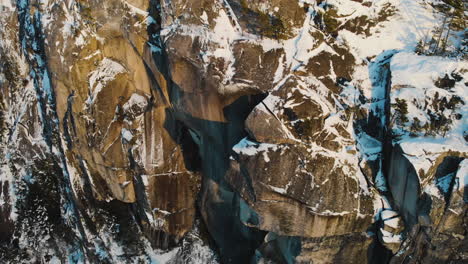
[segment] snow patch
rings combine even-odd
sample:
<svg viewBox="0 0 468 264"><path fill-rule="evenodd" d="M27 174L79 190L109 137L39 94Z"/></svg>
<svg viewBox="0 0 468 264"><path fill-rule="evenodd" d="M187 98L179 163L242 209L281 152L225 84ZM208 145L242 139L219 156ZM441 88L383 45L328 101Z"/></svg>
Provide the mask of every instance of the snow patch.
<svg viewBox="0 0 468 264"><path fill-rule="evenodd" d="M133 94L132 94L128 101L123 105L123 109L126 113L127 112L131 111L132 108L136 106L140 109L144 109L146 108L148 104L148 100L146 97L136 93L135 93Z"/></svg>
<svg viewBox="0 0 468 264"><path fill-rule="evenodd" d="M106 87L107 83L115 79L118 74L126 72L126 69L119 63L107 57L102 60L97 68L88 75L88 79L89 87L91 95L88 98L86 102L89 105L93 104L97 96L102 89Z"/></svg>
<svg viewBox="0 0 468 264"><path fill-rule="evenodd" d="M463 68L468 68L468 62L459 61L455 59L435 56L423 56L415 54L411 52L400 52L392 57L391 61L392 81L393 86L403 85L407 87L414 87L429 88L434 87L434 83L437 78L441 77L446 73L450 74L450 73Z"/></svg>
<svg viewBox="0 0 468 264"><path fill-rule="evenodd" d="M400 243L404 240L403 239L400 233L396 235L381 228L380 227L380 231L382 235L382 239L384 243Z"/></svg>
<svg viewBox="0 0 468 264"><path fill-rule="evenodd" d="M383 222L384 220L384 224L395 229L399 228L400 226L400 219L397 212L390 210L385 210L381 212L381 218Z"/></svg>
<svg viewBox="0 0 468 264"><path fill-rule="evenodd" d="M456 176L458 180L458 190L462 190L466 192L466 186L468 186L468 159L465 159L460 163Z"/></svg>
<svg viewBox="0 0 468 264"><path fill-rule="evenodd" d="M266 152L271 150L275 151L278 149L278 145L275 144L261 143L252 142L246 138L244 138L237 144L233 147L233 149L236 153L244 155L253 156L261 152ZM267 163L269 160L265 159Z"/></svg>

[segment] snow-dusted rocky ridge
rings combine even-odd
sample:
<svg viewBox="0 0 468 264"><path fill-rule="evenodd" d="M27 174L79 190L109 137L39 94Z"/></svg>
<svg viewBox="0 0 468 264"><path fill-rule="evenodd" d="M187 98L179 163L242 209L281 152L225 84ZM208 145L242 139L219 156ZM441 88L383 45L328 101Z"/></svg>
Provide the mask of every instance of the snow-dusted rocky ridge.
<svg viewBox="0 0 468 264"><path fill-rule="evenodd" d="M468 126L467 119L468 81L466 5L463 1L421 0L148 0L63 1L47 0L0 0L0 263L463 263L468 261L468 184Z"/></svg>

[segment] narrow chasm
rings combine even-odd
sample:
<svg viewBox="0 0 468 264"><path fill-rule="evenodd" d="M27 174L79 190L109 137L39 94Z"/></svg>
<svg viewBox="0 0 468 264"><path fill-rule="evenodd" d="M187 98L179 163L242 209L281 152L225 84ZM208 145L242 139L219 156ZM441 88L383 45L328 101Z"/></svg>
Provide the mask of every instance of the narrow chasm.
<svg viewBox="0 0 468 264"><path fill-rule="evenodd" d="M164 126L174 141L180 145L183 153L186 167L192 171L201 171L202 177L201 188L197 200L197 213L203 221L210 237L208 239L213 241L222 263L250 263L255 257L255 251L263 242L266 232L244 225L241 220L241 207L242 199L238 195L223 178L229 167L230 156L234 154L231 148L247 135L244 122L255 106L265 98L266 94L259 93L239 96L235 101L219 109L209 104L201 104L201 111L221 111L225 121L215 121L201 118L194 116L183 107L187 100L194 100L201 99L207 93L188 93L180 88L171 78L171 73L169 69L169 58L160 35L161 25L161 6L155 1L151 1L149 13L157 22L148 27L149 41L150 46L155 47L152 53L153 59L159 72L164 76L167 83L169 99ZM157 92L164 97L163 87L157 87ZM216 91L207 91L214 96L219 96Z"/></svg>
<svg viewBox="0 0 468 264"><path fill-rule="evenodd" d="M394 142L394 136L392 132L391 98L392 80L392 73L390 67L391 60L397 51L393 50L385 52L376 58L369 67L370 76L373 81L374 93L372 97L375 99L369 117L365 120L358 120L358 127L367 134L377 139L381 142L381 152L378 158L370 164L374 171L372 182L375 184L381 195L387 199L393 209L397 211L401 215L405 225L404 232L406 236L410 234L413 228L418 222L418 217L421 212L418 208L418 204L420 204L420 188L418 175L413 165L404 154L403 150L398 144ZM369 248L368 253L368 259L370 263L388 263L394 254L383 245L377 235L376 238ZM377 221L370 229L377 233L379 229L384 225L383 220L377 217Z"/></svg>
<svg viewBox="0 0 468 264"><path fill-rule="evenodd" d="M215 242L218 249L223 263L248 263L254 255L256 249L262 242L265 232L245 226L241 221L241 203L239 195L235 193L224 179L224 175L229 167L229 159L234 145L247 135L244 126L244 122L251 110L263 99L265 95L250 95L241 97L230 105L224 108L224 112L227 122L221 122L199 119L177 109L167 108L166 128L182 146L184 157L187 163L187 167L193 169L200 169L202 173L202 186L197 201L199 213L204 221L210 235ZM171 124L175 119L175 124L183 124L179 133L174 134ZM171 84L172 93L182 93L175 84ZM171 101L174 105L177 101Z"/></svg>
<svg viewBox="0 0 468 264"><path fill-rule="evenodd" d="M390 67L390 61L395 53L394 50L390 55L385 57L383 64L385 75L384 125L382 131L382 153L381 157L382 161L382 174L384 175L389 192L385 194L390 200L392 207L399 211L402 216L405 223L406 232L410 232L412 227L418 222L418 204L420 193L420 188L419 179L416 170L410 161L405 157L402 149L398 144L394 144L394 136L392 132L391 96L392 82L392 75Z"/></svg>
<svg viewBox="0 0 468 264"><path fill-rule="evenodd" d="M370 63L369 68L369 75L372 81L372 100L368 116L355 121L355 130L357 134L364 133L376 139L380 142L380 153L376 159L368 161L368 165L372 171L372 175L368 175L367 181L374 184L380 195L392 201L392 193L391 188L386 171L388 165L387 152L391 153L392 145L390 122L391 117L390 106L391 74L390 65L390 61L396 51L391 50L381 54ZM375 234L374 238L367 251L367 255L368 263L388 263L393 255L392 251L383 245L377 234L379 230L384 224L381 218L377 217L376 222L368 230Z"/></svg>

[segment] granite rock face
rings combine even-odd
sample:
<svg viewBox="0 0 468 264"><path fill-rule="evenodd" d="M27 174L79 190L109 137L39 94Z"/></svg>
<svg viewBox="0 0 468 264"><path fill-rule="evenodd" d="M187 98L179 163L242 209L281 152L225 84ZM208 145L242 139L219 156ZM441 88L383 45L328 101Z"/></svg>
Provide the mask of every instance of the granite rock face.
<svg viewBox="0 0 468 264"><path fill-rule="evenodd" d="M0 263L402 263L462 263L468 260L467 235L467 88L468 74L466 35L461 2L453 1L247 0L140 0L70 1L0 0L0 217ZM430 32L433 42L422 37L421 32Z"/></svg>

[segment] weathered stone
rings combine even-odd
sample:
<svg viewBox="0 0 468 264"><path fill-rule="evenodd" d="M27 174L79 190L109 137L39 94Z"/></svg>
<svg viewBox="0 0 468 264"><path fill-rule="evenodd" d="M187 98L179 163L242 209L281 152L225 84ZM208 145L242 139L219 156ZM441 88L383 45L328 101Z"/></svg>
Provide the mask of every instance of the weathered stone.
<svg viewBox="0 0 468 264"><path fill-rule="evenodd" d="M292 145L253 144L247 148L234 149L240 152L238 161L231 161L231 167L226 175L226 179L242 196L258 215L258 223L253 225L265 230L273 231L281 235L315 237L330 235L341 235L354 232L364 232L371 223L372 215L371 198L363 194L360 194L359 187L355 180L337 171L330 173L330 169L334 161L319 155L312 159L303 148Z"/></svg>
<svg viewBox="0 0 468 264"><path fill-rule="evenodd" d="M369 248L372 242L372 238L364 233L351 233L346 235L336 236L328 236L317 238L306 238L302 239L302 247L300 255L296 259L297 263L371 263L369 255Z"/></svg>
<svg viewBox="0 0 468 264"><path fill-rule="evenodd" d="M259 142L282 143L293 143L292 137L287 129L271 111L262 103L255 108L248 117L245 124L250 136L254 139Z"/></svg>

